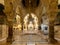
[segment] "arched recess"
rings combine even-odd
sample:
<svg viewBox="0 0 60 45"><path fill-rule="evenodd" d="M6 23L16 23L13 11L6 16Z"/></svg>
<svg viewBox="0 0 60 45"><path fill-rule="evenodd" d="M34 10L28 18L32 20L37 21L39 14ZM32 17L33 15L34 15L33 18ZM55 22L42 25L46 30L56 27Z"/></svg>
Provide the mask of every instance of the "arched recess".
<svg viewBox="0 0 60 45"><path fill-rule="evenodd" d="M36 15L32 13L30 14L28 13L24 18L24 28L23 26L24 30L33 30L31 31L35 30L38 30L38 19Z"/></svg>
<svg viewBox="0 0 60 45"><path fill-rule="evenodd" d="M21 24L21 16L20 15L18 6L17 5L15 13L15 17L13 23L13 27L15 30L19 29L17 30L22 30L21 27L22 27Z"/></svg>

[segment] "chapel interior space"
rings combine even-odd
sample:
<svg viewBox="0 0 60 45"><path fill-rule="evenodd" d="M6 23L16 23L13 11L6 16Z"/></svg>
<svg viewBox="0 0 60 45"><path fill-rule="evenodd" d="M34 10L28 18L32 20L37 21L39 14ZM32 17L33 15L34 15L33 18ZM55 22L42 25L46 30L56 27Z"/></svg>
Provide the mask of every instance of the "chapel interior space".
<svg viewBox="0 0 60 45"><path fill-rule="evenodd" d="M3 45L10 45L8 44L13 45L30 45L28 44L33 45L41 45L39 44L43 45L40 43L48 43L52 44L53 43L58 43L56 44L60 43L60 0L0 0L0 44ZM17 43L18 42L20 43Z"/></svg>

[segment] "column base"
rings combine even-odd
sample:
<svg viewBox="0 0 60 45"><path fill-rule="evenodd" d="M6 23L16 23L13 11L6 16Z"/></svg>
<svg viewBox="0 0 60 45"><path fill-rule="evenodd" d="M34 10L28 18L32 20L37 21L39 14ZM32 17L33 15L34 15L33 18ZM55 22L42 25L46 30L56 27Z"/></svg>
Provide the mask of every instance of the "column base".
<svg viewBox="0 0 60 45"><path fill-rule="evenodd" d="M55 39L49 39L48 43L53 44L55 44L59 42Z"/></svg>

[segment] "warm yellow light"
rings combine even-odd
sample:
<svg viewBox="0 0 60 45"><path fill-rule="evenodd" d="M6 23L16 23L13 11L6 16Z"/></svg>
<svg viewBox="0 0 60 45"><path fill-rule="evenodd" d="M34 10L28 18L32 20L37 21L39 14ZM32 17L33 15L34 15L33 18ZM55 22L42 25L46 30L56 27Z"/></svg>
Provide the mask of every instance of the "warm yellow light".
<svg viewBox="0 0 60 45"><path fill-rule="evenodd" d="M16 18L17 24L20 24L20 16L18 15L16 15Z"/></svg>
<svg viewBox="0 0 60 45"><path fill-rule="evenodd" d="M21 25L20 24L17 26L20 31L21 29Z"/></svg>
<svg viewBox="0 0 60 45"><path fill-rule="evenodd" d="M32 21L30 21L28 27L29 30L33 30L34 27Z"/></svg>
<svg viewBox="0 0 60 45"><path fill-rule="evenodd" d="M38 27L38 19L36 15L32 13L31 14L31 15L34 20L31 21L28 21L29 16L29 12L25 17L24 20L24 24L25 28L23 29L29 30L35 30L36 28L37 31ZM34 21L34 24L33 22ZM28 22L29 22L29 23L28 24ZM35 28L35 29L34 29L34 28Z"/></svg>

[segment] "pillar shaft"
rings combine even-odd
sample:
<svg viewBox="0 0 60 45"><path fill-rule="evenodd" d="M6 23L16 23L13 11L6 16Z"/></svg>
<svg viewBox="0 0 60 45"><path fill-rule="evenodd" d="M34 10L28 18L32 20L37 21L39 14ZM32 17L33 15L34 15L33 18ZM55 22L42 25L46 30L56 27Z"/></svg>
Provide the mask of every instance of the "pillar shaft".
<svg viewBox="0 0 60 45"><path fill-rule="evenodd" d="M49 5L49 16L48 14L49 20L49 42L52 43L56 43L58 41L55 40L54 33L54 23L57 13L57 0L50 0Z"/></svg>
<svg viewBox="0 0 60 45"><path fill-rule="evenodd" d="M49 23L49 42L52 42L53 44L54 40L54 23L55 22L51 21Z"/></svg>
<svg viewBox="0 0 60 45"><path fill-rule="evenodd" d="M11 41L12 43L13 35L13 26L12 21L8 21L8 36L7 41Z"/></svg>

